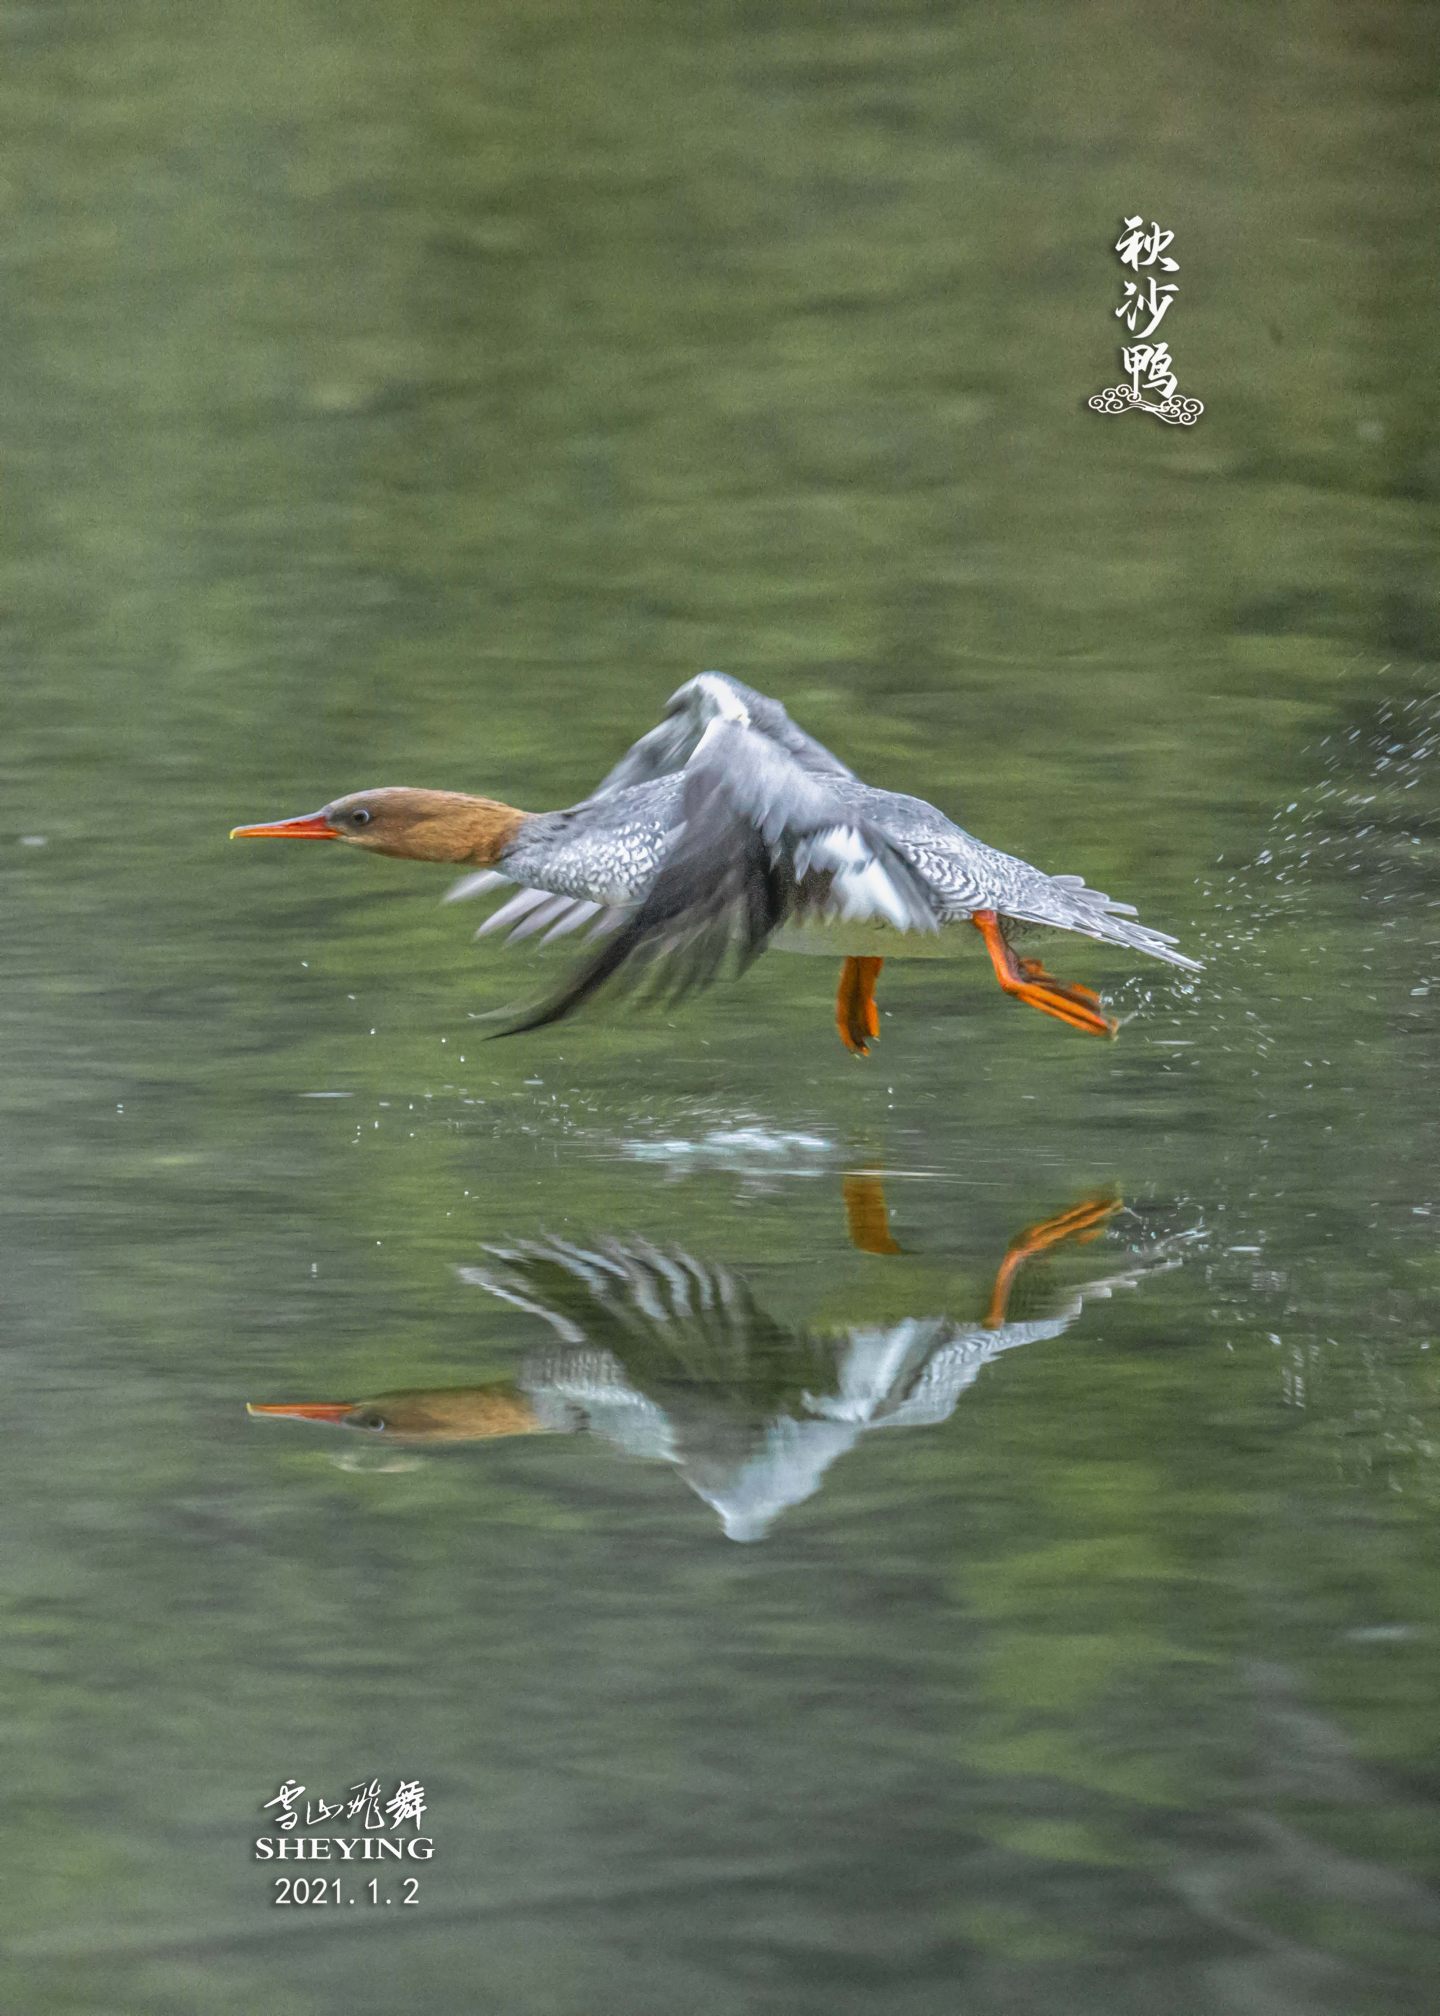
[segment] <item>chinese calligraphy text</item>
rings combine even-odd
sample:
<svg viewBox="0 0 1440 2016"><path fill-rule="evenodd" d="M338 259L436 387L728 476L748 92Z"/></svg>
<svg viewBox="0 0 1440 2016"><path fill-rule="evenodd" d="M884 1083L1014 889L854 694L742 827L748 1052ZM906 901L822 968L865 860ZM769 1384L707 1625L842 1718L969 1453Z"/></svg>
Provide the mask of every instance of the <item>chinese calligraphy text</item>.
<svg viewBox="0 0 1440 2016"><path fill-rule="evenodd" d="M1169 424L1192 426L1204 410L1202 401L1178 394L1176 374L1167 341L1153 341L1178 292L1178 283L1159 276L1178 272L1178 261L1167 254L1175 234L1152 221L1147 227L1140 215L1125 217L1122 232L1114 247L1123 265L1137 277L1124 279L1122 304L1113 312L1136 341L1121 347L1121 361L1129 380L1091 395L1087 403L1091 409L1108 415L1136 410L1147 412Z"/></svg>
<svg viewBox="0 0 1440 2016"><path fill-rule="evenodd" d="M419 1831L428 1807L425 1788L417 1779L401 1779L388 1799L378 1778L360 1779L334 1800L307 1796L307 1786L288 1776L275 1796L263 1802L261 1811L272 1816L276 1833L256 1838L252 1847L257 1861L340 1862L430 1861L434 1853L434 1838ZM357 1882L344 1872L333 1876L281 1875L273 1878L274 1904L310 1906L327 1904L412 1905L418 1901L419 1878L412 1874L399 1879L399 1898L379 1875ZM328 1831L336 1821L356 1830L344 1834Z"/></svg>

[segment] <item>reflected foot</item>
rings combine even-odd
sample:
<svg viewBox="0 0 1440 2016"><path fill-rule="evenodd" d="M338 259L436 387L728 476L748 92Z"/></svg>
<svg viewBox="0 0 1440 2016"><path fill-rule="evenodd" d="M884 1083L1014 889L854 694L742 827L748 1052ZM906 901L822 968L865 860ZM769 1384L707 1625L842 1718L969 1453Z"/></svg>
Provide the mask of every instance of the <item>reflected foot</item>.
<svg viewBox="0 0 1440 2016"><path fill-rule="evenodd" d="M1123 1199L1110 1196L1086 1199L1068 1210L1024 1229L1012 1241L997 1271L983 1324L987 1328L999 1328L1007 1319L1008 1301L1016 1275L1027 1259L1065 1241L1087 1243L1097 1237L1111 1218L1123 1208Z"/></svg>
<svg viewBox="0 0 1440 2016"><path fill-rule="evenodd" d="M886 1199L881 1178L873 1173L849 1173L842 1178L842 1187L849 1238L853 1246L863 1252L876 1255L896 1255L905 1250L891 1237Z"/></svg>

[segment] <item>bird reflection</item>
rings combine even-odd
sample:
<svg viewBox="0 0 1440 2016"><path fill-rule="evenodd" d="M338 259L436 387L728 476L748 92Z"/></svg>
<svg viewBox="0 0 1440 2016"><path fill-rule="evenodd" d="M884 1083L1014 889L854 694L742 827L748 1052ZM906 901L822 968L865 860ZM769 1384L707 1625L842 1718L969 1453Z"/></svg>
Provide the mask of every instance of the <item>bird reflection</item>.
<svg viewBox="0 0 1440 2016"><path fill-rule="evenodd" d="M459 1268L461 1278L548 1325L553 1340L527 1352L516 1378L475 1386L395 1390L359 1400L250 1404L249 1413L336 1425L412 1446L588 1431L637 1459L668 1462L715 1513L732 1541L759 1541L783 1512L815 1494L830 1466L872 1430L934 1426L946 1420L985 1366L1005 1351L1063 1334L1088 1302L1178 1263L1173 1242L1126 1255L1124 1266L1067 1289L1051 1315L1018 1319L1010 1313L1018 1280L1035 1258L1063 1244L1099 1239L1123 1204L1110 1196L1089 1198L1016 1234L997 1267L981 1316L967 1322L941 1312L882 1322L795 1327L768 1314L742 1275L679 1249L634 1238L577 1242L554 1236L486 1247L482 1263ZM852 1244L866 1253L898 1256L882 1185L874 1175L845 1178L846 1219Z"/></svg>

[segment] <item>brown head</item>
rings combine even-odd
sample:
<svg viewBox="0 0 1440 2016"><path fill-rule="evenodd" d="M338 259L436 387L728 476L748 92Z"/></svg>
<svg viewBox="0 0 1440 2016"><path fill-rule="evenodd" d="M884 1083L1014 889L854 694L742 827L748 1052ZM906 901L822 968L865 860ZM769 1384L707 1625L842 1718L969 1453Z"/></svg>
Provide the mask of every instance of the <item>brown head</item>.
<svg viewBox="0 0 1440 2016"><path fill-rule="evenodd" d="M359 1402L247 1403L248 1414L325 1423L415 1442L470 1442L546 1431L527 1397L511 1382L469 1388L401 1390Z"/></svg>
<svg viewBox="0 0 1440 2016"><path fill-rule="evenodd" d="M411 859L488 867L500 859L530 815L499 802L448 791L388 787L354 793L334 800L312 815L233 829L230 838L269 837L342 841L371 851Z"/></svg>

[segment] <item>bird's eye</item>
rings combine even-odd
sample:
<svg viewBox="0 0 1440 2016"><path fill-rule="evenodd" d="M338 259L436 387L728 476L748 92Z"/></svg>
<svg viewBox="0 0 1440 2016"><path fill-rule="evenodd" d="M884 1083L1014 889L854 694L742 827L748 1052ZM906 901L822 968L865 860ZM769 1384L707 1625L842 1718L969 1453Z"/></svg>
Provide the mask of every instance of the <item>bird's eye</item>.
<svg viewBox="0 0 1440 2016"><path fill-rule="evenodd" d="M373 816L371 811L362 807L354 809L348 816L351 824L357 827L364 827L371 823Z"/></svg>
<svg viewBox="0 0 1440 2016"><path fill-rule="evenodd" d="M373 1411L368 1411L357 1418L356 1425L374 1431L384 1431L387 1426L387 1422L383 1414Z"/></svg>

